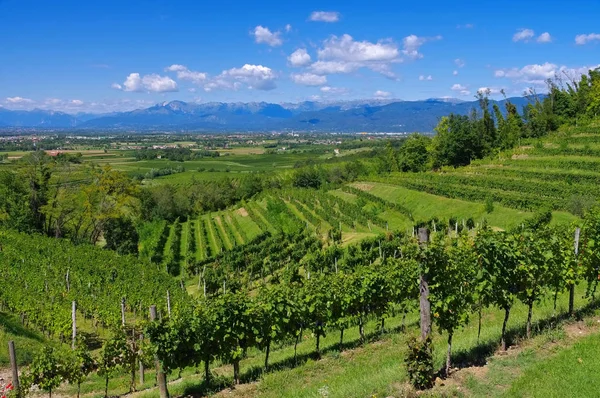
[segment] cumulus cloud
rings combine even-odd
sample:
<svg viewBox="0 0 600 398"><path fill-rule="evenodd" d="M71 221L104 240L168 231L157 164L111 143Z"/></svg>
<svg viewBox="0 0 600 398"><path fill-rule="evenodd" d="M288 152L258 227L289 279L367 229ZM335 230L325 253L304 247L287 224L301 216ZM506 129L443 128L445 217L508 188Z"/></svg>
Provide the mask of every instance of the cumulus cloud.
<svg viewBox="0 0 600 398"><path fill-rule="evenodd" d="M288 61L291 66L296 67L301 67L309 65L311 61L311 57L308 53L306 49L301 48L295 51L288 57Z"/></svg>
<svg viewBox="0 0 600 398"><path fill-rule="evenodd" d="M35 102L32 99L16 96L14 97L8 97L6 98L6 102L10 104L31 104Z"/></svg>
<svg viewBox="0 0 600 398"><path fill-rule="evenodd" d="M389 92L380 90L377 90L374 94L374 98L381 99L387 99L391 97L393 95Z"/></svg>
<svg viewBox="0 0 600 398"><path fill-rule="evenodd" d="M354 72L362 66L362 64L354 62L326 61L317 61L310 66L311 71L316 74L328 75L329 74L342 74Z"/></svg>
<svg viewBox="0 0 600 398"><path fill-rule="evenodd" d="M461 95L466 96L470 95L471 93L466 86L464 86L461 84L454 84L451 88L451 90L457 92Z"/></svg>
<svg viewBox="0 0 600 398"><path fill-rule="evenodd" d="M113 83L111 88L113 88L129 92L156 92L160 93L167 92L175 92L179 90L176 82L167 76L161 76L157 74L151 74L142 76L138 73L130 73L123 84Z"/></svg>
<svg viewBox="0 0 600 398"><path fill-rule="evenodd" d="M237 90L244 86L250 89L263 90L271 90L276 88L276 82L277 76L273 70L265 66L259 65L246 64L240 68L234 68L224 71L219 75L205 84L204 87L205 91L211 91L217 89L230 89Z"/></svg>
<svg viewBox="0 0 600 398"><path fill-rule="evenodd" d="M71 105L79 107L79 106L83 106L84 104L84 102L82 100L74 99L75 100L71 100L70 103Z"/></svg>
<svg viewBox="0 0 600 398"><path fill-rule="evenodd" d="M321 86L327 83L327 79L326 76L309 73L303 73L301 74L291 74L291 78L293 82L300 85L311 86Z"/></svg>
<svg viewBox="0 0 600 398"><path fill-rule="evenodd" d="M522 41L527 42L534 37L535 34L533 30L529 29L519 29L513 36L513 42L517 42Z"/></svg>
<svg viewBox="0 0 600 398"><path fill-rule="evenodd" d="M349 90L346 88L338 87L324 86L320 88L320 91L325 95L343 95L348 94Z"/></svg>
<svg viewBox="0 0 600 398"><path fill-rule="evenodd" d="M434 78L430 75L420 75L419 78L420 81L432 81L433 79Z"/></svg>
<svg viewBox="0 0 600 398"><path fill-rule="evenodd" d="M318 55L320 59L354 62L390 61L395 59L400 55L397 46L391 42L381 42L373 43L366 41L355 41L349 34L345 34L340 37L333 36L325 40L323 48L318 50Z"/></svg>
<svg viewBox="0 0 600 398"><path fill-rule="evenodd" d="M466 64L464 60L459 58L458 58L454 60L454 62L458 68L461 68L465 66Z"/></svg>
<svg viewBox="0 0 600 398"><path fill-rule="evenodd" d="M285 30L288 34L292 29L292 25L290 24L286 24L285 29Z"/></svg>
<svg viewBox="0 0 600 398"><path fill-rule="evenodd" d="M266 27L257 25L252 33L254 37L256 43L264 43L270 46L274 47L282 45L283 42L281 38L280 39L281 32L277 31L278 32L272 32Z"/></svg>
<svg viewBox="0 0 600 398"><path fill-rule="evenodd" d="M403 48L402 53L410 59L418 59L423 58L423 55L419 52L419 48L425 43L430 41L441 40L442 36L439 35L434 37L420 37L414 34L408 36L403 39Z"/></svg>
<svg viewBox="0 0 600 398"><path fill-rule="evenodd" d="M575 39L575 43L578 45L582 45L595 41L600 41L600 34L596 33L591 33L589 34L581 34L576 36Z"/></svg>
<svg viewBox="0 0 600 398"><path fill-rule="evenodd" d="M552 63L547 62L543 64L533 64L527 65L521 68L513 68L499 69L494 72L494 76L498 78L507 78L520 83L526 83L536 85L544 85L546 80L561 75L565 75L575 79L579 78L582 74L586 74L590 70L600 67L600 65L593 66L585 66L572 68L564 65L560 66Z"/></svg>
<svg viewBox="0 0 600 398"><path fill-rule="evenodd" d="M191 71L185 65L174 64L164 69L168 72L176 72L177 78L181 80L187 80L192 82L196 84L199 84L203 82L207 79L207 74L203 72Z"/></svg>
<svg viewBox="0 0 600 398"><path fill-rule="evenodd" d="M481 87L476 91L479 93L480 93L484 94L489 93L489 95L496 95L501 93L502 89L503 88L491 87Z"/></svg>
<svg viewBox="0 0 600 398"><path fill-rule="evenodd" d="M401 62L400 55L400 51L395 43L389 40L382 40L375 43L367 41L356 41L349 34L345 34L340 37L334 35L324 41L322 47L317 51L319 60L313 63L310 67L312 73L320 74L350 73L362 68L368 68L389 78L395 78L395 74L391 71L391 64Z"/></svg>
<svg viewBox="0 0 600 398"><path fill-rule="evenodd" d="M340 16L339 12L323 11L315 11L313 12L312 12L309 18L310 21L322 22L326 22L331 23L339 21Z"/></svg>
<svg viewBox="0 0 600 398"><path fill-rule="evenodd" d="M454 76L457 76L459 74L458 70L454 70L453 73Z"/></svg>
<svg viewBox="0 0 600 398"><path fill-rule="evenodd" d="M550 34L547 32L545 32L538 36L537 41L537 42L542 43L548 43L552 42L552 38Z"/></svg>

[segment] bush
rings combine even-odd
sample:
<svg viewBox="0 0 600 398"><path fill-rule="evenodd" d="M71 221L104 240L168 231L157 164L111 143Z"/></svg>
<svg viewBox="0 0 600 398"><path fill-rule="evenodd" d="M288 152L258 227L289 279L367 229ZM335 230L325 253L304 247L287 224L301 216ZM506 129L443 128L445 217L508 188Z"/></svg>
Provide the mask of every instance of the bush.
<svg viewBox="0 0 600 398"><path fill-rule="evenodd" d="M416 388L421 390L429 388L433 385L434 368L432 350L432 344L431 337L427 337L424 341L419 338L412 337L408 342L408 352L405 361L407 367L407 371L411 384Z"/></svg>
<svg viewBox="0 0 600 398"><path fill-rule="evenodd" d="M568 203L568 211L576 216L583 217L587 211L591 209L596 203L595 199L591 196L579 195L572 195Z"/></svg>

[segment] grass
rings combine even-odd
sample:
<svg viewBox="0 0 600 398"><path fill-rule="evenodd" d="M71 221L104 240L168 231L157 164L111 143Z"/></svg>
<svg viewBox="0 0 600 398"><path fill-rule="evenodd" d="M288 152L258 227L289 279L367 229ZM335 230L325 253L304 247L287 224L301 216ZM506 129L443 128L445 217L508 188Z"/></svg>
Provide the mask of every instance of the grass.
<svg viewBox="0 0 600 398"><path fill-rule="evenodd" d="M494 204L494 209L491 213L487 213L484 204L456 199L452 199L427 193L411 190L406 188L384 183L375 182L353 183L356 188L362 189L382 198L402 205L410 210L415 220L425 220L435 216L442 219L447 219L454 217L460 220L471 217L477 222L481 222L485 219L491 226L506 229L516 226L534 214L532 213L509 208ZM574 221L577 217L565 212L553 212L553 223L566 223Z"/></svg>
<svg viewBox="0 0 600 398"><path fill-rule="evenodd" d="M20 323L18 317L4 312L0 312L0 366L8 366L10 362L8 350L8 341L14 341L17 358L17 363L20 365L30 363L36 353L40 350L42 346L47 345L48 341L39 333L29 330Z"/></svg>
<svg viewBox="0 0 600 398"><path fill-rule="evenodd" d="M240 227L244 230L248 240L251 240L260 234L261 232L260 228L256 224L247 214L245 209L241 208L232 212L231 213L231 217L236 219Z"/></svg>
<svg viewBox="0 0 600 398"><path fill-rule="evenodd" d="M570 348L563 350L547 361L542 361L528 368L523 374L511 387L505 396L510 397L564 397L568 396L579 397L597 397L600 390L600 380L597 376L600 372L600 334L594 334L583 339Z"/></svg>

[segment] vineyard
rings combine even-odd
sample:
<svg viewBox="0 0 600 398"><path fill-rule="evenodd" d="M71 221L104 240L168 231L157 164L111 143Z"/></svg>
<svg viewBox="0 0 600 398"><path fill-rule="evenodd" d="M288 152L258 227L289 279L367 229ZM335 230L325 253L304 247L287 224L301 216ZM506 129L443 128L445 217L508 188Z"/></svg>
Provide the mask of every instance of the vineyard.
<svg viewBox="0 0 600 398"><path fill-rule="evenodd" d="M597 158L598 136L581 128L534 142L464 167L412 173L372 173L364 178L323 185L318 189L287 185L266 189L225 208L144 222L134 226L139 238L137 255L120 255L97 246L73 244L66 240L6 231L0 232L0 320L8 331L2 338L16 341L23 375L22 386L71 395L109 396L138 391L149 396L208 394L241 384L252 391L248 396L337 396L403 395L396 389L399 382L429 389L435 376L447 377L453 369L479 365L499 347L500 353L545 333L553 333L563 321L597 310L595 297L600 279L600 259L596 242L600 239L600 214L594 207L600 194L600 163ZM433 339L425 349L415 341L422 297L419 283L427 279ZM430 352L430 374L420 380L412 352ZM332 362L343 370L343 376L337 376L327 367ZM8 354L0 350L0 362L8 363ZM314 380L305 385L306 371ZM426 238L419 234L424 228L431 234Z"/></svg>

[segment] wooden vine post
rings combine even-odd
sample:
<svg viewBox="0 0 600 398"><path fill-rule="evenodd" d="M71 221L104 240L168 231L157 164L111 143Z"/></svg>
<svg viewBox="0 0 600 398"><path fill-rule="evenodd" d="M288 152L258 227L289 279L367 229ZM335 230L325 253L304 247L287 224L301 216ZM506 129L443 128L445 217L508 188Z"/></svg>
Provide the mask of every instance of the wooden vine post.
<svg viewBox="0 0 600 398"><path fill-rule="evenodd" d="M125 327L126 322L125 317L125 300L124 296L121 300L121 319L122 327Z"/></svg>
<svg viewBox="0 0 600 398"><path fill-rule="evenodd" d="M166 376L162 368L160 361L156 355L155 357L156 377L159 390L160 394L160 398L169 398L166 381ZM150 317L151 321L155 321L157 318L157 310L155 304L150 307Z"/></svg>
<svg viewBox="0 0 600 398"><path fill-rule="evenodd" d="M139 360L139 382L141 386L144 384L144 365L143 361L141 348L143 343L143 334L140 334L139 338L140 356L138 362Z"/></svg>
<svg viewBox="0 0 600 398"><path fill-rule="evenodd" d="M572 283L569 290L569 315L573 317L574 311L574 303L575 289L575 285L576 284ZM579 251L579 246L580 234L581 230L578 226L575 231L574 244L574 252L575 256L576 266L578 265L577 263Z"/></svg>
<svg viewBox="0 0 600 398"><path fill-rule="evenodd" d="M12 371L12 383L17 397L20 397L21 395L18 370L16 354L15 349L14 341L10 340L8 343L9 355L10 359L10 363Z"/></svg>
<svg viewBox="0 0 600 398"><path fill-rule="evenodd" d="M429 289L427 277L425 270L426 264L422 262L420 265L420 285L419 289L420 293L420 321L421 337L424 342L430 334L431 330L431 305L429 299ZM426 228L419 228L418 233L418 237L419 243L422 248L426 246L429 241L429 230Z"/></svg>
<svg viewBox="0 0 600 398"><path fill-rule="evenodd" d="M72 348L74 351L76 344L77 327L76 324L76 301L72 301Z"/></svg>

